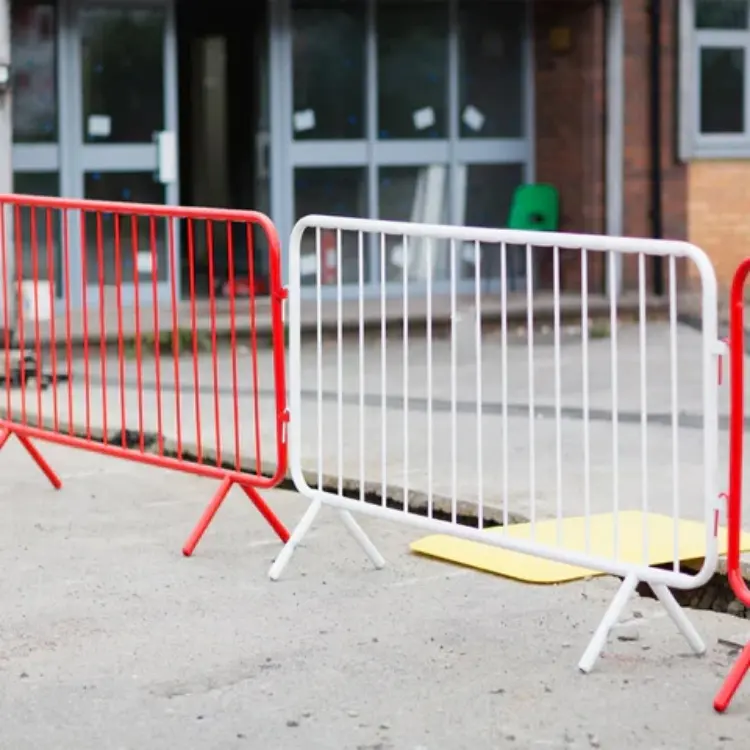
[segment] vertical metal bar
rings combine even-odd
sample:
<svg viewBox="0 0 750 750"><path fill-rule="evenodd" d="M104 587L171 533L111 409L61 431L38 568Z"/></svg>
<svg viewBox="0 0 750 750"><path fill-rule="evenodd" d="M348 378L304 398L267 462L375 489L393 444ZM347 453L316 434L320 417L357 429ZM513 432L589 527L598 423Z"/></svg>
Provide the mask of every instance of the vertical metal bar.
<svg viewBox="0 0 750 750"><path fill-rule="evenodd" d="M157 437L159 455L164 455L163 414L161 376L161 335L159 313L158 275L158 262L156 216L152 215L148 217L149 225L149 234L151 269L152 303L153 307L152 316L154 343L156 399Z"/></svg>
<svg viewBox="0 0 750 750"><path fill-rule="evenodd" d="M108 441L108 409L107 364L107 353L105 313L105 297L104 293L105 279L102 216L101 212L96 212L96 252L98 270L99 314L100 360L100 368L102 395L102 413L103 441L106 445Z"/></svg>
<svg viewBox="0 0 750 750"><path fill-rule="evenodd" d="M679 419L678 375L677 304L676 260L674 255L670 255L668 268L669 280L670 356L672 453L672 512L674 536L673 570L678 573L680 566L680 534L679 530L680 506Z"/></svg>
<svg viewBox="0 0 750 750"><path fill-rule="evenodd" d="M433 280L434 258L431 258L426 281L427 286L426 293L427 297L426 304L426 329L427 403L427 433L426 437L427 459L427 510L428 518L433 518L434 491L433 487L434 481L433 476L434 466L433 454L434 450L433 437L434 423L433 412ZM430 252L434 254L438 246L436 243L430 245Z"/></svg>
<svg viewBox="0 0 750 750"><path fill-rule="evenodd" d="M535 463L536 451L535 408L535 378L534 333L533 260L531 246L527 243L525 249L526 259L526 296L527 318L527 356L529 443L529 487L530 509L531 539L535 540L536 534L536 468Z"/></svg>
<svg viewBox="0 0 750 750"><path fill-rule="evenodd" d="M503 528L508 530L509 512L508 506L509 498L509 442L508 419L508 327L507 304L507 244L503 241L500 246L501 260L501 291L501 371L502 393L502 434L503 474L502 484L503 494Z"/></svg>
<svg viewBox="0 0 750 750"><path fill-rule="evenodd" d="M582 347L582 385L583 419L584 496L585 536L585 549L588 554L591 550L591 514L590 427L589 358L589 317L588 296L589 292L588 275L588 254L585 248L581 250L581 289L582 311L581 343Z"/></svg>
<svg viewBox="0 0 750 750"><path fill-rule="evenodd" d="M343 282L342 271L342 230L336 229L336 260L337 264L336 287L336 296L337 348L337 436L338 440L337 449L337 480L339 497L343 495L343 405L343 322L342 289Z"/></svg>
<svg viewBox="0 0 750 750"><path fill-rule="evenodd" d="M168 243L169 261L170 295L172 326L172 349L175 389L176 445L178 459L182 459L182 417L180 363L180 336L177 279L177 249L175 241L175 233L174 229L175 219L171 218L168 221Z"/></svg>
<svg viewBox="0 0 750 750"><path fill-rule="evenodd" d="M388 455L387 440L387 334L386 307L386 249L385 236L381 232L379 253L380 267L380 321L381 327L380 331L381 399L381 482L382 486L381 493L381 501L382 507L386 507L387 499L387 459Z"/></svg>
<svg viewBox="0 0 750 750"><path fill-rule="evenodd" d="M410 460L409 403L409 278L408 270L409 266L409 238L405 235L402 239L403 247L402 280L402 322L403 330L402 346L403 410L403 426L404 486L404 512L409 513L409 482Z"/></svg>
<svg viewBox="0 0 750 750"><path fill-rule="evenodd" d="M619 492L619 373L618 350L618 288L613 277L617 275L617 263L610 258L608 265L608 270L610 279L609 290L610 322L611 397L612 441L612 461L613 531L614 536L613 547L615 560L619 560L620 552L619 516L620 509Z"/></svg>
<svg viewBox="0 0 750 750"><path fill-rule="evenodd" d="M477 461L476 465L477 473L477 500L478 504L477 523L479 529L484 528L484 476L483 453L484 448L483 433L483 358L482 336L483 338L481 279L481 244L476 240L474 247L475 337L476 375L476 441Z"/></svg>
<svg viewBox="0 0 750 750"><path fill-rule="evenodd" d="M49 291L50 327L50 347L52 375L53 425L54 432L59 432L59 410L57 386L58 382L57 340L55 303L56 277L56 270L55 251L53 209L47 208L45 212L45 227L47 250L47 259ZM0 213L3 207L0 206Z"/></svg>
<svg viewBox="0 0 750 750"><path fill-rule="evenodd" d="M457 424L457 328L456 283L456 241L451 238L450 243L450 314L451 328L450 367L450 393L451 415L451 520L454 525L457 521L457 488L458 456L457 445L458 438L457 433L458 429Z"/></svg>
<svg viewBox="0 0 750 750"><path fill-rule="evenodd" d="M227 241L227 264L229 295L230 321L230 346L232 393L232 427L235 456L234 466L236 471L241 471L241 425L239 405L239 380L237 346L237 323L236 294L237 288L235 270L234 247L233 231L235 224L228 220L224 225ZM259 406L255 406L259 402L260 396L257 386L253 390L253 398L256 413ZM256 461L255 471L257 475L262 475L262 466ZM252 353L254 361L259 356L256 348ZM249 292L252 293L252 286L254 279L251 278ZM256 428L258 428L258 420L254 419ZM253 324L253 330L257 327Z"/></svg>
<svg viewBox="0 0 750 750"><path fill-rule="evenodd" d="M641 455L641 494L643 521L643 562L647 565L649 548L648 510L649 506L648 493L648 438L647 369L646 328L646 282L645 255L642 251L638 256L639 314L639 355L640 409Z"/></svg>
<svg viewBox="0 0 750 750"><path fill-rule="evenodd" d="M144 419L142 357L141 319L140 286L138 263L139 246L138 235L138 216L133 214L130 218L130 229L131 253L133 268L135 333L137 390L139 450L144 453ZM85 259L86 251L85 244L81 244L82 260ZM84 279L83 287L85 300L86 283ZM195 355L195 365L197 369L197 349ZM84 216L80 216L83 227ZM196 394L198 393L196 383ZM191 269L191 279L193 269Z"/></svg>
<svg viewBox="0 0 750 750"><path fill-rule="evenodd" d="M316 271L316 374L317 392L316 396L317 416L317 449L318 489L322 490L324 485L323 466L323 370L322 297L322 270L323 257L321 239L321 228L315 227L315 256L317 260Z"/></svg>
<svg viewBox="0 0 750 750"><path fill-rule="evenodd" d="M359 435L359 469L358 473L359 481L359 491L360 501L364 503L366 478L365 473L365 340L364 317L364 298L365 290L364 286L365 268L365 263L371 254L365 254L364 247L364 232L358 231L358 314L359 336L358 344L359 362L359 385L358 389L359 401L359 417L358 421Z"/></svg>
<svg viewBox="0 0 750 750"><path fill-rule="evenodd" d="M201 421L201 401L197 315L195 252L195 233L194 220L190 217L187 222L188 256L188 270L190 301L190 313L192 348L192 356L196 443L196 459L199 464L203 462L202 434Z"/></svg>
<svg viewBox="0 0 750 750"><path fill-rule="evenodd" d="M553 249L553 268L554 340L555 421L556 483L556 534L558 546L562 544L563 498L562 471L562 424L561 359L561 341L560 280L560 250L556 245Z"/></svg>
<svg viewBox="0 0 750 750"><path fill-rule="evenodd" d="M215 256L213 224L213 219L207 219L205 223L208 258L209 296L209 312L212 366L212 385L213 397L215 448L215 464L220 467L222 463L221 417L219 391L220 387L219 378L218 354L217 316L215 277Z"/></svg>

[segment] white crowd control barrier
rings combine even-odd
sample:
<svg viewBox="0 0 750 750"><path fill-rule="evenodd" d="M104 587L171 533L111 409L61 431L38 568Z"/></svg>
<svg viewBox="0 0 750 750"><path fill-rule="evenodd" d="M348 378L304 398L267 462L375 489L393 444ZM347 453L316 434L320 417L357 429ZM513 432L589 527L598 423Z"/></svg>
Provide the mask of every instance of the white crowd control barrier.
<svg viewBox="0 0 750 750"><path fill-rule="evenodd" d="M352 515L358 513L623 578L623 582L578 665L588 673L639 582L648 584L697 654L706 648L669 589L691 589L705 584L716 570L719 497L717 482L718 401L717 364L724 347L717 336L717 285L712 265L700 248L681 242L431 225L310 215L297 223L291 237L289 295L290 355L290 463L295 485L312 503L269 572L277 580L323 505L333 507L376 567L384 566L383 557ZM678 296L687 275L702 295L702 331L678 325ZM684 520L698 522L704 562L698 573L683 567ZM638 279L629 321L621 312L626 297L616 295L616 276L623 268ZM646 292L656 258L662 259L666 295L659 301ZM585 540L570 539L565 520L580 518ZM531 532L525 537L508 533L518 518L526 519ZM593 273L611 291L598 297L589 293ZM534 531L551 522L558 531L551 537ZM522 310L523 326L509 322L513 309ZM594 304L605 323L589 324ZM666 548L666 560L653 559L655 547ZM670 521L665 533L653 518Z"/></svg>

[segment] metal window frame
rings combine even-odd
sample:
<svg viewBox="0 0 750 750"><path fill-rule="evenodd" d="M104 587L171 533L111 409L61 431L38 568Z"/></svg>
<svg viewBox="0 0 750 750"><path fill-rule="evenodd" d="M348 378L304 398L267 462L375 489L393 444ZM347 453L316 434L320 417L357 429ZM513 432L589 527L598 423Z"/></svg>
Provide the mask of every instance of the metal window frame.
<svg viewBox="0 0 750 750"><path fill-rule="evenodd" d="M750 157L750 0L747 1L748 27L742 30L697 29L695 15L695 0L679 0L679 110L680 120L678 134L680 160L687 161L694 159L726 159ZM744 49L745 100L744 105L745 129L744 134L701 134L700 129L700 99L701 95L700 62L701 50L707 47L721 47Z"/></svg>

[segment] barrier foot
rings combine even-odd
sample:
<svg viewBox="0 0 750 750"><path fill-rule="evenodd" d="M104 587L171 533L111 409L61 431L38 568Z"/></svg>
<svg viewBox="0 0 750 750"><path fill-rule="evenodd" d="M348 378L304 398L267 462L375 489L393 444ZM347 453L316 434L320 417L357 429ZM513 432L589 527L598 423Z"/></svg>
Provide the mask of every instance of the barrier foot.
<svg viewBox="0 0 750 750"><path fill-rule="evenodd" d="M50 466L28 437L8 429L5 429L0 438L0 450L6 444L11 435L15 435L27 452L47 478L54 488L59 490L62 486L62 481Z"/></svg>
<svg viewBox="0 0 750 750"><path fill-rule="evenodd" d="M723 713L727 709L735 694L750 668L750 642L743 649L726 678L714 700L714 709L719 713Z"/></svg>
<svg viewBox="0 0 750 750"><path fill-rule="evenodd" d="M381 569L385 567L386 563L385 559L361 527L353 517L350 512L341 510L339 514L346 528L365 553L376 569Z"/></svg>
<svg viewBox="0 0 750 750"><path fill-rule="evenodd" d="M290 560L295 550L309 531L322 506L321 501L316 499L312 503L298 523L284 547L276 558L269 571L269 578L274 581L279 579ZM348 511L340 510L338 514L346 528L368 557L376 569L382 569L385 565L385 560L378 550L358 523Z"/></svg>
<svg viewBox="0 0 750 750"><path fill-rule="evenodd" d="M256 488L248 485L240 485L247 496L253 504L283 543L287 543L290 537L290 533L277 516L264 500Z"/></svg>
<svg viewBox="0 0 750 750"><path fill-rule="evenodd" d="M638 582L638 578L631 574L626 577L593 635L578 665L581 672L589 673L600 655L606 643L610 631L618 621L627 602L636 589Z"/></svg>
<svg viewBox="0 0 750 750"><path fill-rule="evenodd" d="M282 523L266 503L254 487L237 483L232 478L225 478L221 483L217 491L209 504L183 547L183 555L187 557L191 556L234 484L239 484L252 503L281 539L285 543L289 538L289 533Z"/></svg>
<svg viewBox="0 0 750 750"><path fill-rule="evenodd" d="M655 595L664 607L680 632L686 639L693 650L698 655L706 654L707 648L703 640L687 616L683 608L679 605L671 591L663 584L658 584L652 583L650 586Z"/></svg>

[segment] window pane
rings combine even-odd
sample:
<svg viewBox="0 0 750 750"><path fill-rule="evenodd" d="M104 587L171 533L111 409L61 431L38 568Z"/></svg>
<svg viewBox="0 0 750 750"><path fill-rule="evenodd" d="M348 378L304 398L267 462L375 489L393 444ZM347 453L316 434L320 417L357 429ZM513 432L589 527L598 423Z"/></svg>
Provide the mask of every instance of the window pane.
<svg viewBox="0 0 750 750"><path fill-rule="evenodd" d="M366 167L345 167L341 168L296 168L295 173L295 214L297 219L312 213L365 217L368 209ZM320 260L321 284L336 284L338 278L336 233L322 231L320 240ZM342 265L341 269L342 283L359 283L359 243L356 233L342 233ZM316 260L316 234L314 230L307 230L302 239L302 254L301 263L303 284L315 284L318 264ZM369 278L366 252L363 267L364 281Z"/></svg>
<svg viewBox="0 0 750 750"><path fill-rule="evenodd" d="M427 166L386 167L379 169L379 214L382 219L436 224L447 223L449 219L448 166L440 164ZM408 246L404 249L402 237L385 236L386 275L389 280L401 279L406 261L409 279L424 280L432 268L433 279L448 277L449 271L448 264L447 243L413 238L408 241Z"/></svg>
<svg viewBox="0 0 750 750"><path fill-rule="evenodd" d="M745 129L744 116L745 97L744 50L740 48L702 48L700 52L700 132L704 134L732 134L743 133Z"/></svg>
<svg viewBox="0 0 750 750"><path fill-rule="evenodd" d="M164 130L164 11L160 9L116 8L99 7L82 10L80 14L81 42L81 61L83 96L83 142L129 143L152 142L153 133Z"/></svg>
<svg viewBox="0 0 750 750"><path fill-rule="evenodd" d="M748 22L748 0L696 0L696 26L700 29L746 29Z"/></svg>
<svg viewBox="0 0 750 750"><path fill-rule="evenodd" d="M460 36L460 79L460 132L462 137L518 138L523 136L523 84L523 42L526 36L526 4L480 0L463 0L459 12Z"/></svg>
<svg viewBox="0 0 750 750"><path fill-rule="evenodd" d="M421 2L379 3L377 7L378 115L378 131L380 139L401 139L447 137L448 2L444 0L428 0Z"/></svg>
<svg viewBox="0 0 750 750"><path fill-rule="evenodd" d="M524 164L487 164L485 165L469 165L460 168L466 170L465 180L460 179L459 184L465 184L465 192L462 197L462 223L468 226L502 228L507 226L513 194L516 188L524 182ZM518 288L521 281L525 276L525 248L508 247L507 272L508 285L512 289ZM501 259L499 246L482 244L480 255L480 273L482 278L500 278ZM472 260L473 253L462 254L462 276L473 278L475 272Z"/></svg>
<svg viewBox="0 0 750 750"><path fill-rule="evenodd" d="M62 289L61 240L61 218L59 210L20 208L20 232L16 226L22 249L22 278L27 279L34 279L34 256L36 256L36 279L47 280L54 275L56 296L60 296ZM15 172L13 176L13 189L15 193L44 196L59 196L59 177L56 172L46 173L27 173ZM13 273L19 273L17 267Z"/></svg>
<svg viewBox="0 0 750 750"><path fill-rule="evenodd" d="M30 0L14 0L11 4L11 41L13 104L13 141L17 143L30 143L53 142L57 141L56 34L55 6L51 3Z"/></svg>
<svg viewBox="0 0 750 750"><path fill-rule="evenodd" d="M133 284L138 277L141 283L148 283L152 278L152 271L146 267L151 259L151 223L148 217L137 217L135 234L133 234L131 219L124 217L119 218L119 245L115 242L116 230L113 214L104 214L101 221L102 247L101 263L104 271L104 283L111 286L117 283L118 252L121 284ZM154 181L152 172L121 173L87 172L84 181L85 199L134 202L153 204L164 204L164 185ZM85 225L86 237L85 251L88 283L98 285L100 260L97 244L98 231L96 214L86 213ZM154 226L155 232L156 264L157 279L165 282L168 278L168 263L166 221L157 219Z"/></svg>
<svg viewBox="0 0 750 750"><path fill-rule="evenodd" d="M356 139L365 137L365 4L363 0L351 2L330 2L311 6L298 0L293 11L293 67L294 111L292 127L295 139Z"/></svg>

